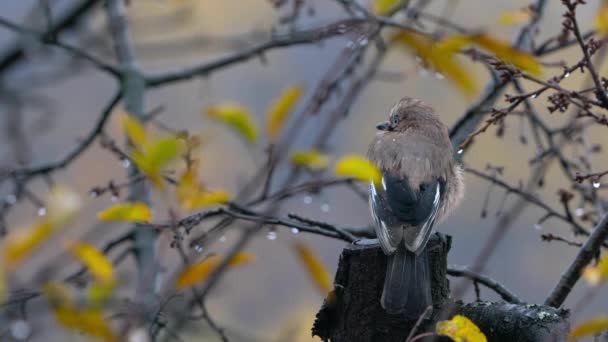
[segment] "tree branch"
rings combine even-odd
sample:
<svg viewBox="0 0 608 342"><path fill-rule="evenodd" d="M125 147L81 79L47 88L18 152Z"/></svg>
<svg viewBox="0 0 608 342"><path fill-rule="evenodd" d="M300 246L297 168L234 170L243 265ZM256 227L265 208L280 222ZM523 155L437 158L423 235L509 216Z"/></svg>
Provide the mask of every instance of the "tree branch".
<svg viewBox="0 0 608 342"><path fill-rule="evenodd" d="M575 259L561 277L559 281L545 300L545 305L556 307L561 306L582 274L583 268L588 265L606 239L608 238L608 215L605 215L592 231L590 236L579 251Z"/></svg>
<svg viewBox="0 0 608 342"><path fill-rule="evenodd" d="M122 71L122 91L124 96L126 111L140 120L144 119L144 103L145 81L137 62L128 27L126 5L124 0L108 0L107 9L107 18L117 57L120 63ZM144 224L136 224L134 231L134 248L139 272L137 289L138 297L137 301L144 305L144 312L149 312L145 307L150 308L155 300L154 286L157 275L157 264L155 247L157 231ZM140 201L150 204L149 186L147 182L137 182L131 184L129 188L129 201ZM132 162L129 171L129 178L138 177L139 171ZM128 146L132 144L127 141Z"/></svg>
<svg viewBox="0 0 608 342"><path fill-rule="evenodd" d="M64 12L64 14L55 19L46 32L42 33L41 36L46 40L51 39L64 30L69 28L76 24L80 18L89 12L101 0L84 0L77 3ZM21 60L25 57L25 51L23 45L19 43L15 43L0 59L0 73L11 67Z"/></svg>
<svg viewBox="0 0 608 342"><path fill-rule="evenodd" d="M451 276L460 277L464 277L470 279L487 287L491 289L501 296L501 298L510 303L519 304L524 303L517 295L512 292L499 282L495 280L490 277L475 273L471 271L464 266L454 265L449 265L447 269L447 274Z"/></svg>

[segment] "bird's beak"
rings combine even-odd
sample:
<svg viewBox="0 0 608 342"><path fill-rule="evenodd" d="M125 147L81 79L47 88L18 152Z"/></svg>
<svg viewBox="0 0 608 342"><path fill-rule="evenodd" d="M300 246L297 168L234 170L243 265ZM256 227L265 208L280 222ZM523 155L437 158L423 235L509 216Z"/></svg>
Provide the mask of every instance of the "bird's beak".
<svg viewBox="0 0 608 342"><path fill-rule="evenodd" d="M376 127L378 130L385 131L392 131L393 129L391 125L388 121L384 121L377 124Z"/></svg>

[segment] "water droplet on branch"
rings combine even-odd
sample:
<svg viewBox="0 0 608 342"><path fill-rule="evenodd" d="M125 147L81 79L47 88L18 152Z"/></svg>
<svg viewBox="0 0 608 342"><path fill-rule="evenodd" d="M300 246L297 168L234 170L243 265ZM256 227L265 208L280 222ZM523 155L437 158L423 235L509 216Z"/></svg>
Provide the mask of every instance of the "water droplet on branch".
<svg viewBox="0 0 608 342"><path fill-rule="evenodd" d="M592 186L594 186L592 187L596 189L600 188L601 184L599 181L593 181Z"/></svg>
<svg viewBox="0 0 608 342"><path fill-rule="evenodd" d="M124 168L128 168L132 165L131 164L130 160L126 158L122 158L120 162L122 167Z"/></svg>
<svg viewBox="0 0 608 342"><path fill-rule="evenodd" d="M47 212L47 211L46 207L42 207L38 208L37 212L38 216L45 216Z"/></svg>
<svg viewBox="0 0 608 342"><path fill-rule="evenodd" d="M266 236L267 239L273 241L274 239L275 241L277 237L277 233L274 231L269 231Z"/></svg>
<svg viewBox="0 0 608 342"><path fill-rule="evenodd" d="M303 198L303 202L306 204L311 204L313 200L311 196L306 196Z"/></svg>
<svg viewBox="0 0 608 342"><path fill-rule="evenodd" d="M10 326L10 332L13 338L17 340L25 340L29 338L31 334L31 328L29 324L25 321L21 319L17 320L15 320Z"/></svg>
<svg viewBox="0 0 608 342"><path fill-rule="evenodd" d="M299 229L294 227L295 228L291 228L291 233L295 235L299 234L300 230Z"/></svg>

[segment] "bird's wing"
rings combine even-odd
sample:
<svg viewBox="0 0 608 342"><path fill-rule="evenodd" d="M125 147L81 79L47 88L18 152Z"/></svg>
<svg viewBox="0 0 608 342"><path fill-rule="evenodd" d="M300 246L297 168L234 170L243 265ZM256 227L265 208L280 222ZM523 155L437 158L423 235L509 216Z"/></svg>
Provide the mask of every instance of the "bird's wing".
<svg viewBox="0 0 608 342"><path fill-rule="evenodd" d="M402 225L390 209L384 189L376 187L373 182L371 182L369 192L369 202L372 215L374 222L374 227L381 246L384 252L389 255L394 253L397 248L398 244L402 241L403 233Z"/></svg>
<svg viewBox="0 0 608 342"><path fill-rule="evenodd" d="M434 181L423 190L421 192L420 198L418 202L415 216L417 220L421 220L418 225L416 225L404 230L403 237L404 244L408 250L418 255L424 248L430 237L440 204L441 200L442 187L442 183L438 181Z"/></svg>
<svg viewBox="0 0 608 342"><path fill-rule="evenodd" d="M430 182L422 184L419 189L412 189L407 179L401 179L385 171L383 175L381 188L370 184L370 203L375 223L376 232L383 250L389 254L393 253L401 239L409 251L417 254L423 249L430 236L437 212L441 201L442 181L436 179Z"/></svg>

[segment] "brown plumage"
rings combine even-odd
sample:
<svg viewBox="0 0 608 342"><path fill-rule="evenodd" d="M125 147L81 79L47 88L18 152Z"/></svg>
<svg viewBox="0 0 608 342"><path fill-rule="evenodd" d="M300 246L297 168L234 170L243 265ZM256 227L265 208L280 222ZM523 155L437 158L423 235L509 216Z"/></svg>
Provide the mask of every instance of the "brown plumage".
<svg viewBox="0 0 608 342"><path fill-rule="evenodd" d="M408 180L409 184L413 189L417 189L421 184L426 183L435 178L439 178L447 182L443 201L438 213L436 223L442 221L450 211L454 209L462 198L464 193L463 171L460 165L456 163L453 157L453 149L447 128L436 115L434 109L420 100L404 97L391 109L388 124L391 125L391 130L382 130L378 132L370 144L367 156L380 170L389 170L395 173L399 177Z"/></svg>
<svg viewBox="0 0 608 342"><path fill-rule="evenodd" d="M405 97L391 109L389 121L377 125L379 131L371 143L368 152L368 157L382 172L382 186L370 183L370 207L380 245L387 256L387 268L381 304L386 311L393 314L403 313L414 318L419 316L432 302L430 292L430 275L426 245L435 224L445 218L449 212L455 208L462 196L464 188L461 169L453 157L453 149L446 126L439 119L432 108L421 101Z"/></svg>

